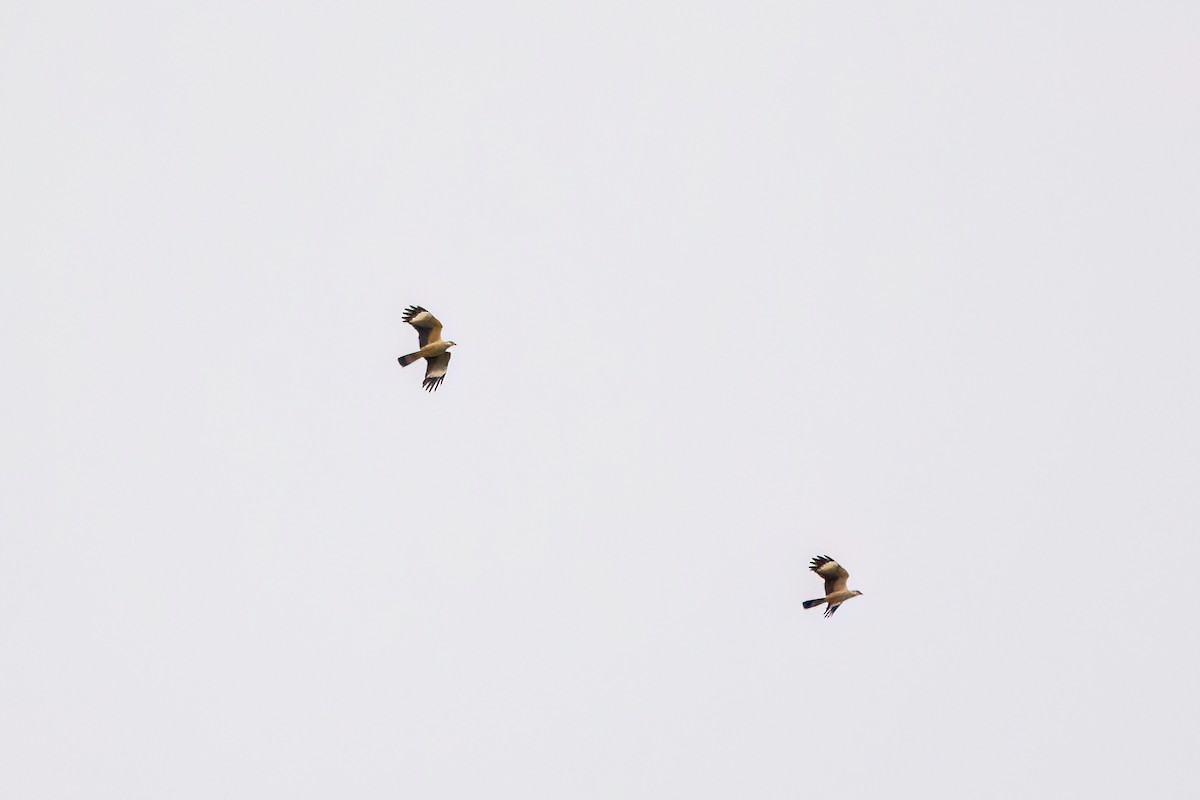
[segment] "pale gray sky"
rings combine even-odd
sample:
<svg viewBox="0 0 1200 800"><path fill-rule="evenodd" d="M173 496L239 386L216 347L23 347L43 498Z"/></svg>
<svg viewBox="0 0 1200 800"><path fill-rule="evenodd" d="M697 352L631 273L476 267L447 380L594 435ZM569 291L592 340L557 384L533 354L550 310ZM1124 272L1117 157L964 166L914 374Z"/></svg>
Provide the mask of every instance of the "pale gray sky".
<svg viewBox="0 0 1200 800"><path fill-rule="evenodd" d="M489 798L1173 798L1197 795L1200 512L1200 104L1200 6L1188 2L164 3L9 3L0 12L0 210L2 214L0 542L0 798L47 798ZM445 384L431 396L394 359L416 345L399 314L411 302L429 307L459 344ZM829 552L865 593L828 621L799 603L820 593L807 559Z"/></svg>

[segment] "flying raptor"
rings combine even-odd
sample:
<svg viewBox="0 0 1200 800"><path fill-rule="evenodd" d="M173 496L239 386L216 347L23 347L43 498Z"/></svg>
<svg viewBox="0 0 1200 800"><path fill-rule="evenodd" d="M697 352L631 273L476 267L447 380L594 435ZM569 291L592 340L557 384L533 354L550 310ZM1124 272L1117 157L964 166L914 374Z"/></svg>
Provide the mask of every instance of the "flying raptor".
<svg viewBox="0 0 1200 800"><path fill-rule="evenodd" d="M418 330L420 350L397 358L402 368L422 358L426 359L427 365L423 385L426 390L431 392L437 389L444 379L450 359L449 348L455 346L455 342L441 340L442 323L425 309L419 306L409 306L404 313L403 320Z"/></svg>
<svg viewBox="0 0 1200 800"><path fill-rule="evenodd" d="M824 613L825 618L833 615L844 601L862 594L862 591L847 589L848 572L835 561L827 555L812 558L810 569L825 580L825 597L805 601L802 606L807 609L826 603L827 607Z"/></svg>

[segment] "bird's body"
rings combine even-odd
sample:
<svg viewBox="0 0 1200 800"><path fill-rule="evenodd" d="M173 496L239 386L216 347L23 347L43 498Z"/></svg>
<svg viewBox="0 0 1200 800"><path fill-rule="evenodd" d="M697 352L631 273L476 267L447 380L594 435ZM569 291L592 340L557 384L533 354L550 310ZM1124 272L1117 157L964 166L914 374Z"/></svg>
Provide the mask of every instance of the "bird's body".
<svg viewBox="0 0 1200 800"><path fill-rule="evenodd" d="M455 343L441 339L442 324L431 313L419 306L410 306L405 311L403 320L418 330L420 349L412 353L399 357L398 362L403 368L424 357L427 362L426 374L423 384L427 391L436 390L444 379L450 358L449 350Z"/></svg>
<svg viewBox="0 0 1200 800"><path fill-rule="evenodd" d="M398 359L403 367L411 363L422 358L432 358L447 352L452 345L452 342L439 341L433 342L410 354L403 356Z"/></svg>
<svg viewBox="0 0 1200 800"><path fill-rule="evenodd" d="M824 602L828 604L831 608L835 608L847 600L860 594L860 592L848 590L835 592L823 598Z"/></svg>
<svg viewBox="0 0 1200 800"><path fill-rule="evenodd" d="M861 591L847 589L847 582L849 573L835 561L827 555L813 558L809 568L825 579L825 597L805 601L802 606L806 609L823 604L828 605L823 616L830 617L847 600L862 594Z"/></svg>

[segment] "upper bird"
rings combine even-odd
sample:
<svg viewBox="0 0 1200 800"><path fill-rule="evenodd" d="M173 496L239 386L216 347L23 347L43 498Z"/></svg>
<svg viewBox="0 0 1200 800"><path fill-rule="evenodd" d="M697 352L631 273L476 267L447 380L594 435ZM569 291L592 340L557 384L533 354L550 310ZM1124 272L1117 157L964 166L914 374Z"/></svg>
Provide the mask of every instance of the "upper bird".
<svg viewBox="0 0 1200 800"><path fill-rule="evenodd" d="M835 561L826 555L812 558L810 569L825 579L825 597L805 601L802 606L807 609L824 603L828 604L823 616L828 617L835 613L842 603L849 599L862 594L861 590L847 590L848 572Z"/></svg>
<svg viewBox="0 0 1200 800"><path fill-rule="evenodd" d="M418 330L420 349L397 359L402 368L423 357L428 361L423 386L428 391L436 390L444 379L450 358L449 348L455 346L455 342L441 340L442 323L425 309L419 306L409 306L404 313L403 320Z"/></svg>

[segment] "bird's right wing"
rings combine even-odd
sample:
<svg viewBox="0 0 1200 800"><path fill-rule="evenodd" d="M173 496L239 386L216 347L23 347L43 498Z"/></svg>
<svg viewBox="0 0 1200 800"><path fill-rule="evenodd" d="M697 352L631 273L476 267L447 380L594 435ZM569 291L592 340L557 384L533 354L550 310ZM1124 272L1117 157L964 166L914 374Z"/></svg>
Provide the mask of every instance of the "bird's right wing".
<svg viewBox="0 0 1200 800"><path fill-rule="evenodd" d="M825 591L827 596L836 592L846 590L849 573L835 561L826 555L813 558L809 568L825 579Z"/></svg>
<svg viewBox="0 0 1200 800"><path fill-rule="evenodd" d="M447 370L451 354L448 350L440 355L426 359L427 363L426 375L423 381L423 385L427 391L431 392L437 389L443 381Z"/></svg>
<svg viewBox="0 0 1200 800"><path fill-rule="evenodd" d="M404 311L403 321L415 327L418 331L420 348L424 348L429 342L436 342L441 340L442 325L439 320L421 306L410 306Z"/></svg>

